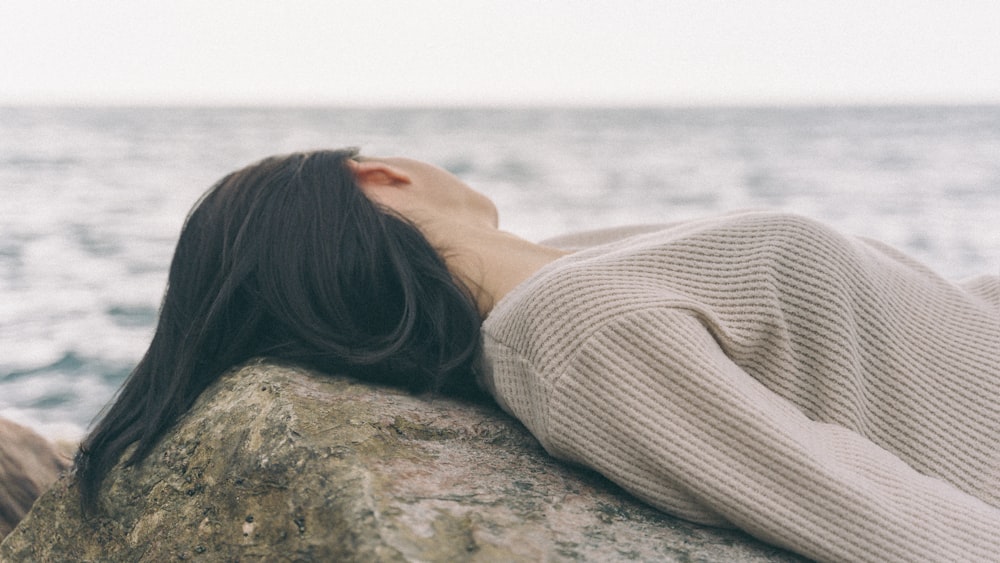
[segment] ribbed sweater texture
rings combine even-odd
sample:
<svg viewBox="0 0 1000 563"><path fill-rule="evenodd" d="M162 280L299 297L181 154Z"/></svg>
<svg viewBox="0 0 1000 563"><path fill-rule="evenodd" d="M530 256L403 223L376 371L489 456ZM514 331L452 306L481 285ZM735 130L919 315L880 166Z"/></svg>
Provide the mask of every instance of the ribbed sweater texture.
<svg viewBox="0 0 1000 563"><path fill-rule="evenodd" d="M690 521L740 528L761 539L819 561L1000 561L1000 279L993 275L952 283L887 245L843 235L819 222L783 213L755 212L687 222L578 251L546 266L502 299L483 323L483 381L503 408L522 421L551 455L593 468L652 506Z"/></svg>

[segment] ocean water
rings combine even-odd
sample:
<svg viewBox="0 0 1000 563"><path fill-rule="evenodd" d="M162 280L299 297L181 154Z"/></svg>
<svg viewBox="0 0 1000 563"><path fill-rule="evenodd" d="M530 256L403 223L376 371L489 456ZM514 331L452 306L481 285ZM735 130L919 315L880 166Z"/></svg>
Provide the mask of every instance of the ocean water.
<svg viewBox="0 0 1000 563"><path fill-rule="evenodd" d="M490 109L0 108L0 414L59 439L79 438L140 357L152 333L176 237L189 208L207 187L227 172L270 154L322 147L358 146L369 155L404 155L431 161L453 171L498 202L502 227L535 240L569 231L633 223L665 222L747 208L783 209L816 217L849 232L877 238L901 248L953 279L1000 269L1000 107L849 107L841 108Z"/></svg>

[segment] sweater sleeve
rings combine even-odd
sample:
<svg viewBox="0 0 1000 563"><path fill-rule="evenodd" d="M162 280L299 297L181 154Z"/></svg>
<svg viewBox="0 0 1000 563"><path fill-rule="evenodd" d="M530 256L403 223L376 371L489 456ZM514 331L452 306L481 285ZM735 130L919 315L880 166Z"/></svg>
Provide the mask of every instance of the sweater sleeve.
<svg viewBox="0 0 1000 563"><path fill-rule="evenodd" d="M656 309L628 314L593 333L551 388L549 447L552 454L590 466L641 499L671 514L712 523L714 514L761 539L822 561L1000 561L1000 510L942 480L920 474L896 456L857 433L840 426L812 421L791 403L771 391L731 361L694 314L678 310ZM701 511L691 509L690 499L702 506Z"/></svg>

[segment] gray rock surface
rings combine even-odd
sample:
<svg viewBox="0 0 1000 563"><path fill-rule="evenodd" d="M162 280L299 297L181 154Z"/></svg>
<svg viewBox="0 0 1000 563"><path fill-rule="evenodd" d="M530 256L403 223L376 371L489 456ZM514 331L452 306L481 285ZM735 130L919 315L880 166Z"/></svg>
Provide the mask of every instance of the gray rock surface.
<svg viewBox="0 0 1000 563"><path fill-rule="evenodd" d="M472 405L439 398L415 397L393 390L270 363L254 363L229 374L204 393L192 410L139 467L116 469L106 483L102 499L106 515L86 522L80 516L75 485L65 478L38 500L29 514L0 547L3 561L181 561L755 561L797 561L801 560L739 532L704 527L677 520L638 503L599 476L552 460L519 424L491 406Z"/></svg>
<svg viewBox="0 0 1000 563"><path fill-rule="evenodd" d="M56 481L62 471L68 467L71 459L53 444L30 429L0 417L0 541L4 538L18 523L30 509L37 497Z"/></svg>

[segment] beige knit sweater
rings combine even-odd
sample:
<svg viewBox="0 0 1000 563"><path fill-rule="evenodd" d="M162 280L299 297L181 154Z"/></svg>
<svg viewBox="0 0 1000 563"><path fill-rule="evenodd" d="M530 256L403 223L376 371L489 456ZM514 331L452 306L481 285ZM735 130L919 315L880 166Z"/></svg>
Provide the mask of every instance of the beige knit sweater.
<svg viewBox="0 0 1000 563"><path fill-rule="evenodd" d="M891 248L870 241L846 237L817 222L781 213L745 213L691 222L582 250L549 264L499 302L484 323L484 382L501 405L524 423L553 456L592 467L651 505L695 522L743 528L756 537L821 561L1000 561L1000 278L988 276L958 284L947 281Z"/></svg>

